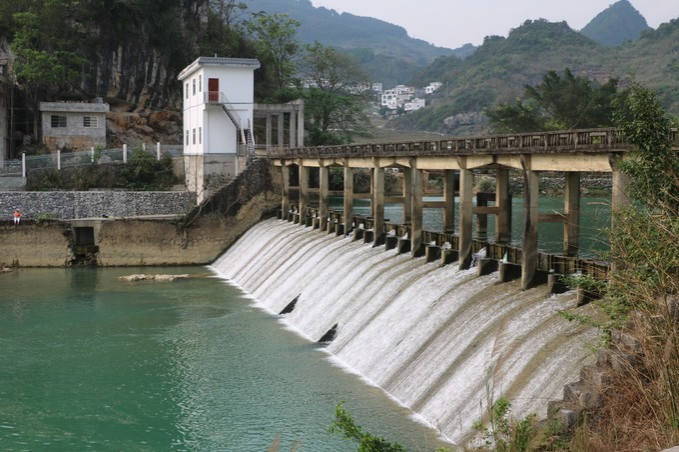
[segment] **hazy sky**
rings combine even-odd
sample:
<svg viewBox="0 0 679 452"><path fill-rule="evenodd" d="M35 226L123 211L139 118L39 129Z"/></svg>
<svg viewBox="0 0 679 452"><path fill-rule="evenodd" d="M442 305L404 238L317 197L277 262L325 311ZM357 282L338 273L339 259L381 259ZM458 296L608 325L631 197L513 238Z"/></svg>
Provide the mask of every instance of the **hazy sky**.
<svg viewBox="0 0 679 452"><path fill-rule="evenodd" d="M442 47L457 48L467 43L481 45L485 36L492 35L507 36L510 29L517 28L526 20L546 19L551 22L566 21L572 29L579 30L598 14L617 1L614 0L356 0L311 0L313 5L333 9L340 13L347 12L355 15L373 17L405 28L411 37L421 39ZM679 0L629 0L635 9L643 15L651 27L656 28L660 24L679 17Z"/></svg>

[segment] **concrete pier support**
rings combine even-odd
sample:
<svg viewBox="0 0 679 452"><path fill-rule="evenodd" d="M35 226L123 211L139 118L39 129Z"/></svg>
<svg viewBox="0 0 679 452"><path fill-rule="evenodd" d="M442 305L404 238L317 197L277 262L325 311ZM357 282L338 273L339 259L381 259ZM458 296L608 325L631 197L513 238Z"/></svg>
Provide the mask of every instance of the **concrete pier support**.
<svg viewBox="0 0 679 452"><path fill-rule="evenodd" d="M443 231L446 233L454 233L455 209L455 172L452 170L444 170L444 179L443 196L444 200L443 219Z"/></svg>
<svg viewBox="0 0 679 452"><path fill-rule="evenodd" d="M614 211L631 205L631 200L628 193L628 188L630 181L630 177L626 174L623 173L618 169L614 167L612 175L612 188L611 209Z"/></svg>
<svg viewBox="0 0 679 452"><path fill-rule="evenodd" d="M538 265L538 214L539 216L538 205L539 187L538 172L524 169L523 173L524 179L524 227L522 251L522 272L521 285L524 290L533 287ZM524 164L524 168L529 167L529 161L528 164Z"/></svg>
<svg viewBox="0 0 679 452"><path fill-rule="evenodd" d="M406 168L403 172L403 224L410 224L412 217L412 202L411 198L412 186L412 170Z"/></svg>
<svg viewBox="0 0 679 452"><path fill-rule="evenodd" d="M329 167L325 166L321 166L319 169L319 229L323 231L327 229L328 218L329 194Z"/></svg>
<svg viewBox="0 0 679 452"><path fill-rule="evenodd" d="M343 206L343 229L345 235L352 227L353 217L354 177L354 170L349 165L348 161L344 161L344 183Z"/></svg>
<svg viewBox="0 0 679 452"><path fill-rule="evenodd" d="M496 198L495 202L498 211L495 222L495 242L505 244L511 242L511 216L512 206L511 197L509 191L509 170L505 168L498 168L496 175Z"/></svg>
<svg viewBox="0 0 679 452"><path fill-rule="evenodd" d="M473 174L471 170L465 169L460 169L460 205L459 234L459 250L458 260L460 269L468 269L472 261L472 250L471 246L472 240L472 226L473 204Z"/></svg>
<svg viewBox="0 0 679 452"><path fill-rule="evenodd" d="M476 216L476 223L477 239L485 241L487 240L488 224L488 214L484 213L477 213ZM488 198L486 193L480 192L476 194L476 207L488 207Z"/></svg>
<svg viewBox="0 0 679 452"><path fill-rule="evenodd" d="M614 213L618 210L627 207L631 205L631 200L628 193L628 187L630 183L630 177L626 174L622 173L618 168L619 156L612 155L608 157L612 170L612 187L611 208L612 212L611 219L611 228L615 228L615 217ZM611 270L615 271L622 268L623 263L615 260L611 262ZM583 300L586 298L583 294Z"/></svg>
<svg viewBox="0 0 679 452"><path fill-rule="evenodd" d="M281 214L283 220L288 220L290 207L289 201L290 197L290 168L285 165L281 165L282 175L282 185L281 208Z"/></svg>
<svg viewBox="0 0 679 452"><path fill-rule="evenodd" d="M309 172L310 168L303 166L302 160L299 163L299 210L300 218L299 222L305 226L309 225L308 224L307 219L307 208L309 205Z"/></svg>
<svg viewBox="0 0 679 452"><path fill-rule="evenodd" d="M413 160L412 168L411 185L411 239L411 253L413 257L419 257L423 255L422 243L423 233L423 182L422 171L418 168Z"/></svg>
<svg viewBox="0 0 679 452"><path fill-rule="evenodd" d="M371 204L373 212L373 240L374 246L378 246L384 244L385 237L384 230L384 214L385 200L384 187L385 183L384 168L379 167L379 159L374 159L373 163L374 167L372 171L372 195Z"/></svg>
<svg viewBox="0 0 679 452"><path fill-rule="evenodd" d="M579 236L580 214L580 172L565 172L564 215L563 254L567 256L577 256L579 249Z"/></svg>

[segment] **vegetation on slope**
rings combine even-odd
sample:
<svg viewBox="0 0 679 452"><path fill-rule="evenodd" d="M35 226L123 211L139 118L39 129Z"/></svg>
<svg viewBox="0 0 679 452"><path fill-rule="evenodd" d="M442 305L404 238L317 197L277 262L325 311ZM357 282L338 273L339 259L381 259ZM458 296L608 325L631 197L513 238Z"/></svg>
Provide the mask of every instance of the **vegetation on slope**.
<svg viewBox="0 0 679 452"><path fill-rule="evenodd" d="M611 78L617 79L623 88L636 80L657 91L662 105L670 114L679 114L679 79L674 75L679 67L679 56L676 50L676 43L679 39L679 19L643 33L638 41L616 48L605 47L570 29L566 23L551 23L543 20L527 21L521 26L511 31L507 38L489 36L474 54L463 61L452 57L441 57L410 81L416 87L435 80L443 82L446 89L439 89L431 99L427 108L391 121L388 127L406 130L429 130L452 135L467 135L488 132L488 123L481 112L502 103L513 103L523 92L526 85L534 85L550 70L561 74L567 67L575 75L589 78L594 83L604 84Z"/></svg>

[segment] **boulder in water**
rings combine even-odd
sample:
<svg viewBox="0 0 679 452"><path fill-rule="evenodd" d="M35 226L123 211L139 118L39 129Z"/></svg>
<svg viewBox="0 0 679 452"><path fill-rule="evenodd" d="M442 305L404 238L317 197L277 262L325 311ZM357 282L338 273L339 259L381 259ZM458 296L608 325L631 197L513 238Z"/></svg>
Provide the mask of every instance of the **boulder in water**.
<svg viewBox="0 0 679 452"><path fill-rule="evenodd" d="M177 279L185 279L190 278L188 274L173 275L163 274L156 275L136 274L131 274L133 275L121 276L120 275L119 279L131 282L138 281L143 281L147 280L164 282L173 281Z"/></svg>

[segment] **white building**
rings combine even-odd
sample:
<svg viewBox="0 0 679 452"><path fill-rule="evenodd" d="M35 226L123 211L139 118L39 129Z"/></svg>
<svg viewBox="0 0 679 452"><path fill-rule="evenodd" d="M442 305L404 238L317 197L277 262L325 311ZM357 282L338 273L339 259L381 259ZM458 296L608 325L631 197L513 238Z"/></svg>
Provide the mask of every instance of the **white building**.
<svg viewBox="0 0 679 452"><path fill-rule="evenodd" d="M260 67L259 60L215 57L199 57L183 70L178 77L183 84L184 157L187 189L196 193L199 202L207 196L211 179L223 182L234 177L244 169L247 155L253 152L254 142L252 131L254 100L254 71Z"/></svg>
<svg viewBox="0 0 679 452"><path fill-rule="evenodd" d="M425 93L427 94L431 94L440 88L443 84L440 82L432 82L427 86L425 88Z"/></svg>
<svg viewBox="0 0 679 452"><path fill-rule="evenodd" d="M415 98L404 104L404 111L406 112L415 111L425 107L426 104L425 99L417 98Z"/></svg>

